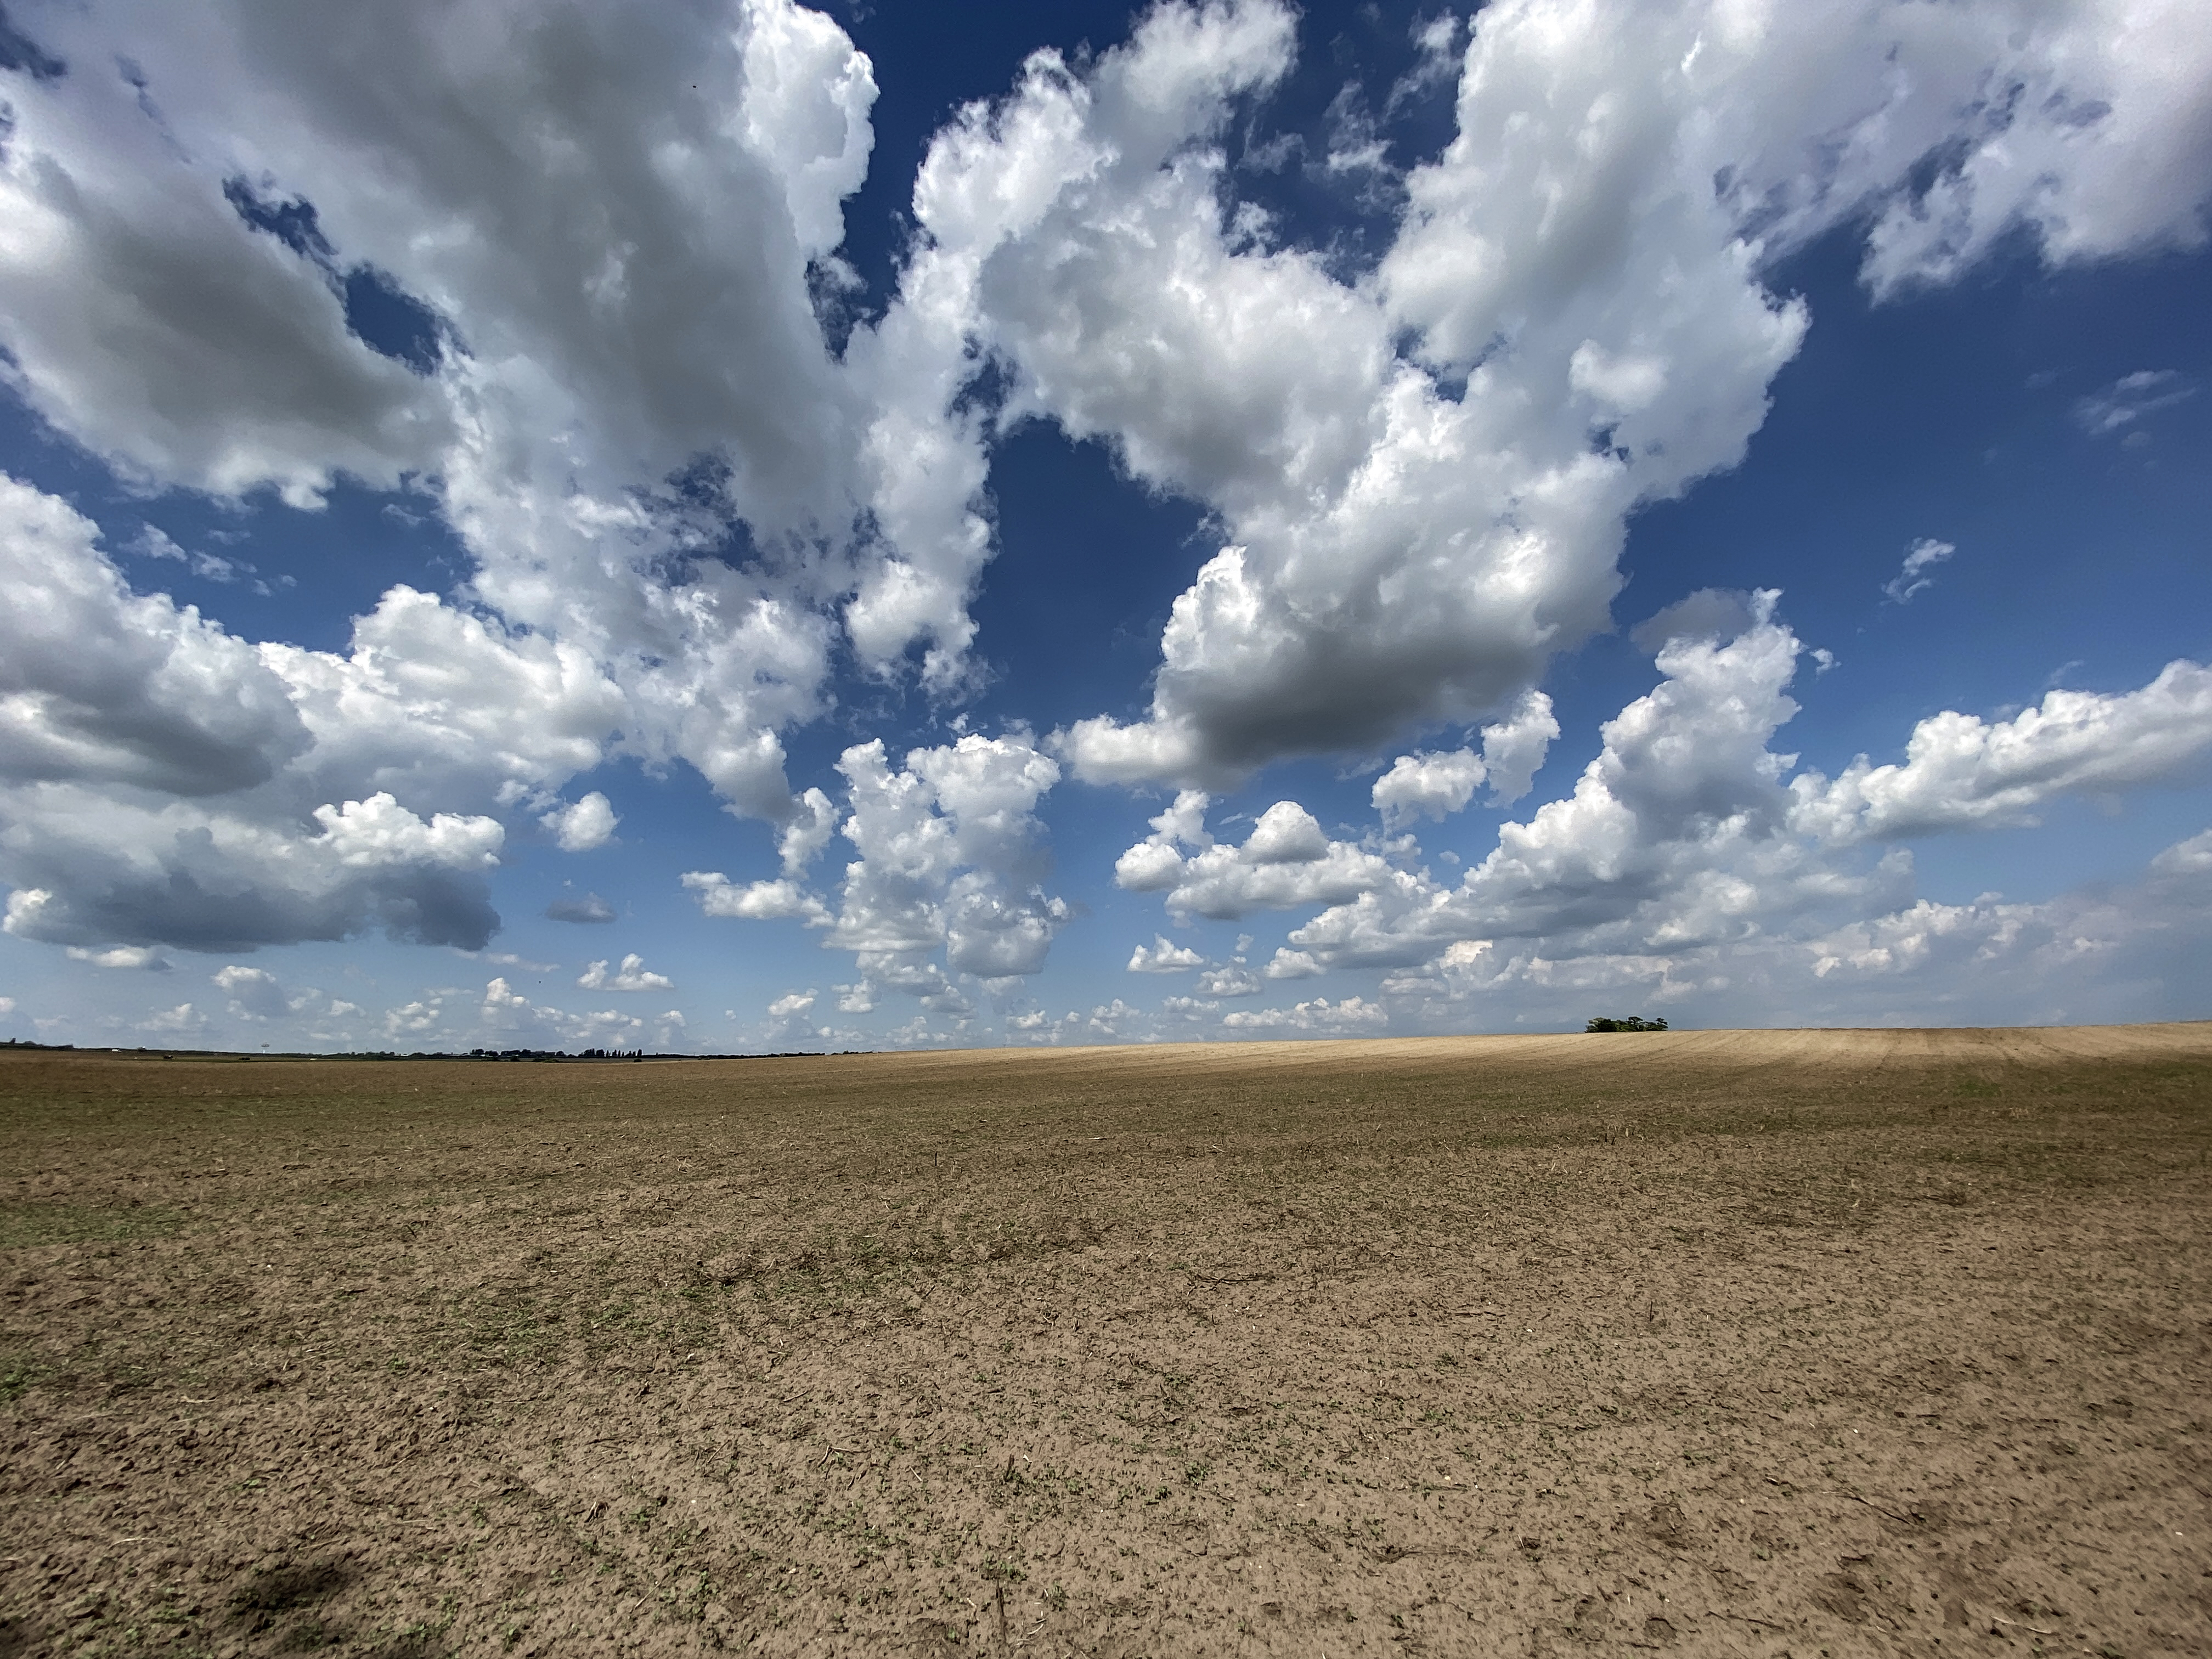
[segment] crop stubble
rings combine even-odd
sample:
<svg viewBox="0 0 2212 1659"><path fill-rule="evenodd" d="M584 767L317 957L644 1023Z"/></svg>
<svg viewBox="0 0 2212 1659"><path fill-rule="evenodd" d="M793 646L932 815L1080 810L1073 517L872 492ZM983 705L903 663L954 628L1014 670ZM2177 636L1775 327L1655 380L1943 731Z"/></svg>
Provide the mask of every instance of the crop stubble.
<svg viewBox="0 0 2212 1659"><path fill-rule="evenodd" d="M630 1064L349 1063L12 1054L0 1060L8 1186L0 1192L0 1654L100 1651L1285 1653L2178 1654L2212 1651L2206 1225L2212 1026L2028 1031L1693 1033Z"/></svg>

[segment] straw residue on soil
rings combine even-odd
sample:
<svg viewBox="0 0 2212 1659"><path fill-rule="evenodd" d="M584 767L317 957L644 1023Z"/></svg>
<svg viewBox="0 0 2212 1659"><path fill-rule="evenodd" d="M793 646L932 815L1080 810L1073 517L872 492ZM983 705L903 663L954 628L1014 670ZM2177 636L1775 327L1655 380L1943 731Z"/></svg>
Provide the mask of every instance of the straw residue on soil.
<svg viewBox="0 0 2212 1659"><path fill-rule="evenodd" d="M0 1189L0 1652L672 1652L1334 1653L2184 1654L2212 1650L2206 1156L2212 1135L2212 1028L2071 1031L1708 1033L611 1065L367 1064L13 1054L0 1061L8 1184Z"/></svg>

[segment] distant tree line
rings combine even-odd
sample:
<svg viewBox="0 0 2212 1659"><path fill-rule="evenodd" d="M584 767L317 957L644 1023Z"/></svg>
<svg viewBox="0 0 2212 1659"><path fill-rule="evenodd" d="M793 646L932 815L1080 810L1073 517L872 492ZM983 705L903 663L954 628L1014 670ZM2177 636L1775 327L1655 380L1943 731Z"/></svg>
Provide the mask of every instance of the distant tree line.
<svg viewBox="0 0 2212 1659"><path fill-rule="evenodd" d="M564 1060L573 1059L592 1060L641 1060L646 1056L643 1050L629 1051L589 1048L573 1056L565 1051L544 1051L524 1048L494 1050L478 1048L470 1050L467 1058L477 1060L524 1061Z"/></svg>
<svg viewBox="0 0 2212 1659"><path fill-rule="evenodd" d="M1585 1032L1664 1031L1668 1029L1668 1021L1663 1018L1647 1019L1640 1016L1620 1017L1598 1017L1590 1018L1585 1025Z"/></svg>
<svg viewBox="0 0 2212 1659"><path fill-rule="evenodd" d="M456 1060L466 1060L515 1061L725 1060L844 1057L876 1052L866 1050L815 1051L781 1051L750 1054L651 1054L645 1050L589 1048L574 1054L557 1050L475 1048L467 1053L377 1051L291 1052L258 1054L231 1050L120 1048L83 1049L88 1054L158 1054L161 1059L190 1058L193 1059L383 1061ZM67 1043L45 1043L26 1039L0 1038L0 1049L70 1051L76 1046Z"/></svg>

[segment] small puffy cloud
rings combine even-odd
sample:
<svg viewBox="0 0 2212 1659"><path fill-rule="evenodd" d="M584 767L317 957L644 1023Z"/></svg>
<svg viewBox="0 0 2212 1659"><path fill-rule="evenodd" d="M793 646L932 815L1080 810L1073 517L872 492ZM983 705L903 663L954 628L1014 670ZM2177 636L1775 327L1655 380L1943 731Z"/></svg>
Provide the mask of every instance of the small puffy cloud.
<svg viewBox="0 0 2212 1659"><path fill-rule="evenodd" d="M805 1013L813 1007L817 1000L817 993L811 989L805 992L795 992L785 994L771 1002L768 1010L769 1018L779 1023L793 1019Z"/></svg>
<svg viewBox="0 0 2212 1659"><path fill-rule="evenodd" d="M2212 829L2163 849L2152 860L2148 869L2155 880L2203 880L2212 878Z"/></svg>
<svg viewBox="0 0 2212 1659"><path fill-rule="evenodd" d="M1176 995L1163 998L1158 1012L1161 1017L1168 1020L1194 1024L1202 1022L1220 1011L1218 1000Z"/></svg>
<svg viewBox="0 0 2212 1659"><path fill-rule="evenodd" d="M233 1012L258 1018L280 1018L290 1011L290 1003L276 977L264 969L234 964L225 966L212 976L215 983L231 999Z"/></svg>
<svg viewBox="0 0 2212 1659"><path fill-rule="evenodd" d="M173 964L157 948L148 946L118 946L102 951L73 945L68 948L67 954L72 959L88 962L103 968L168 971Z"/></svg>
<svg viewBox="0 0 2212 1659"><path fill-rule="evenodd" d="M137 1029L147 1033L160 1035L189 1035L205 1030L207 1019L191 1002L184 1002L172 1008L156 1012L138 1024Z"/></svg>
<svg viewBox="0 0 2212 1659"><path fill-rule="evenodd" d="M1111 1042L1138 1034L1145 1020L1143 1012L1116 997L1109 1003L1094 1006L1083 1022L1083 1030L1087 1036Z"/></svg>
<svg viewBox="0 0 2212 1659"><path fill-rule="evenodd" d="M490 817L437 813L427 823L385 792L380 792L363 800L318 806L312 816L324 829L319 841L339 866L358 869L425 864L465 869L496 866L505 833L503 826Z"/></svg>
<svg viewBox="0 0 2212 1659"><path fill-rule="evenodd" d="M1262 970L1266 979L1276 981L1316 976L1325 970L1310 953L1280 946Z"/></svg>
<svg viewBox="0 0 2212 1659"><path fill-rule="evenodd" d="M566 896L556 899L548 905L544 914L550 919L579 924L607 924L617 920L613 907L594 891L580 896Z"/></svg>
<svg viewBox="0 0 2212 1659"><path fill-rule="evenodd" d="M457 954L477 960L499 966L521 969L529 972L542 973L555 971L558 963L533 962L516 953L479 951L457 950Z"/></svg>
<svg viewBox="0 0 2212 1659"><path fill-rule="evenodd" d="M564 852L576 853L593 850L609 842L619 821L605 795L594 790L576 801L543 814L538 821Z"/></svg>
<svg viewBox="0 0 2212 1659"><path fill-rule="evenodd" d="M1115 881L1127 890L1164 891L1170 912L1231 921L1257 908L1291 908L1311 903L1331 903L1389 884L1396 874L1384 858L1350 843L1330 841L1311 814L1293 801L1277 802L1261 815L1243 846L1218 844L1203 829L1201 817L1207 797L1187 791L1170 811L1154 820L1155 834L1121 854L1115 866ZM1176 850L1176 843L1200 847L1188 857Z"/></svg>
<svg viewBox="0 0 2212 1659"><path fill-rule="evenodd" d="M758 880L740 887L720 872L688 872L679 877L682 885L695 894L704 914L712 917L753 920L803 920L809 927L828 927L834 921L823 902L791 879Z"/></svg>
<svg viewBox="0 0 2212 1659"><path fill-rule="evenodd" d="M619 968L611 972L607 960L592 962L576 982L582 989L605 989L625 993L674 989L673 981L660 974L646 970L641 957L633 952L623 957Z"/></svg>
<svg viewBox="0 0 2212 1659"><path fill-rule="evenodd" d="M1916 540L1909 548L1899 574L1883 586L1883 592L1891 603L1901 605L1933 584L1933 577L1924 574L1933 567L1951 558L1957 550L1953 544L1925 538Z"/></svg>
<svg viewBox="0 0 2212 1659"><path fill-rule="evenodd" d="M1158 935L1152 945L1139 945L1126 966L1128 972L1162 974L1182 972L1207 966L1206 958L1194 949L1176 945L1162 935Z"/></svg>
<svg viewBox="0 0 2212 1659"><path fill-rule="evenodd" d="M1222 1024L1227 1030L1241 1032L1279 1032L1298 1035L1357 1035L1386 1029L1390 1020L1387 1008L1354 995L1333 1005L1325 998L1298 1004L1290 1009L1237 1010L1223 1017Z"/></svg>
<svg viewBox="0 0 2212 1659"><path fill-rule="evenodd" d="M419 1038L440 1026L444 1018L442 1000L436 997L416 999L387 1010L384 1019L386 1035L395 1039ZM507 994L507 982L501 978L492 982L502 995Z"/></svg>
<svg viewBox="0 0 2212 1659"><path fill-rule="evenodd" d="M238 581L241 574L252 574L252 567L220 556L187 550L158 527L149 525L144 527L135 550L147 556L181 564L201 579L225 584Z"/></svg>
<svg viewBox="0 0 2212 1659"><path fill-rule="evenodd" d="M1899 972L1921 967L1946 937L1969 931L1986 938L1986 923L2006 908L1981 902L1966 906L1939 904L1923 899L1905 910L1860 922L1810 943L1814 975L1824 978L1840 969L1860 974Z"/></svg>
<svg viewBox="0 0 2212 1659"><path fill-rule="evenodd" d="M532 1003L502 976L489 981L477 1012L478 1027L489 1040L488 1047L522 1047L574 1045L587 1047L637 1047L645 1030L644 1019L614 1011L576 1013ZM440 1016L435 1006L410 1005L410 1011L422 1010L420 1026L427 1030Z"/></svg>
<svg viewBox="0 0 2212 1659"><path fill-rule="evenodd" d="M892 1028L886 1035L886 1039L893 1048L913 1048L928 1045L949 1044L953 1039L953 1031L932 1029L927 1014L918 1014L906 1023Z"/></svg>
<svg viewBox="0 0 2212 1659"><path fill-rule="evenodd" d="M2072 408L2075 419L2085 433L2093 437L2107 437L2136 425L2148 416L2194 397L2198 386L2174 370L2135 372L2119 378L2109 386L2078 400Z"/></svg>
<svg viewBox="0 0 2212 1659"><path fill-rule="evenodd" d="M1160 890L1176 885L1184 864L1176 847L1186 846L1202 850L1213 845L1214 837L1204 829L1204 815L1212 798L1201 791L1187 789L1179 793L1170 807L1149 821L1153 833L1121 855L1115 865L1115 883L1129 891Z"/></svg>
<svg viewBox="0 0 2212 1659"><path fill-rule="evenodd" d="M1195 984L1200 996L1225 999L1257 994L1262 988L1259 978L1243 966L1229 965L1208 970L1200 975Z"/></svg>
<svg viewBox="0 0 2212 1659"><path fill-rule="evenodd" d="M1400 756L1373 787L1370 798L1386 828L1396 830L1423 817L1437 821L1465 807L1488 774L1482 757L1469 749Z"/></svg>
<svg viewBox="0 0 2212 1659"><path fill-rule="evenodd" d="M1329 841L1315 817L1298 804L1286 800L1275 802L1261 816L1240 852L1244 862L1255 865L1297 864L1312 863L1328 856Z"/></svg>

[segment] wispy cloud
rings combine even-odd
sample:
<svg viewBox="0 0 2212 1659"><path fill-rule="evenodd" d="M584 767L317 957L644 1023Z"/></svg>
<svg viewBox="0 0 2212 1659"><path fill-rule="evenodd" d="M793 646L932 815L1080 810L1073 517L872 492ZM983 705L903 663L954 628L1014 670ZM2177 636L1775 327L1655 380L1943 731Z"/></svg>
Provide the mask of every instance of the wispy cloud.
<svg viewBox="0 0 2212 1659"><path fill-rule="evenodd" d="M1933 577L1926 574L1933 567L1951 558L1957 550L1954 544L1924 537L1914 542L1908 550L1898 574L1884 585L1882 590L1889 602L1901 605L1933 585Z"/></svg>
<svg viewBox="0 0 2212 1659"><path fill-rule="evenodd" d="M2074 405L2073 413L2077 424L2092 437L2105 437L2124 432L2152 414L2193 398L2199 388L2179 373L2172 370L2143 371L2125 374L2101 391L2081 398Z"/></svg>

